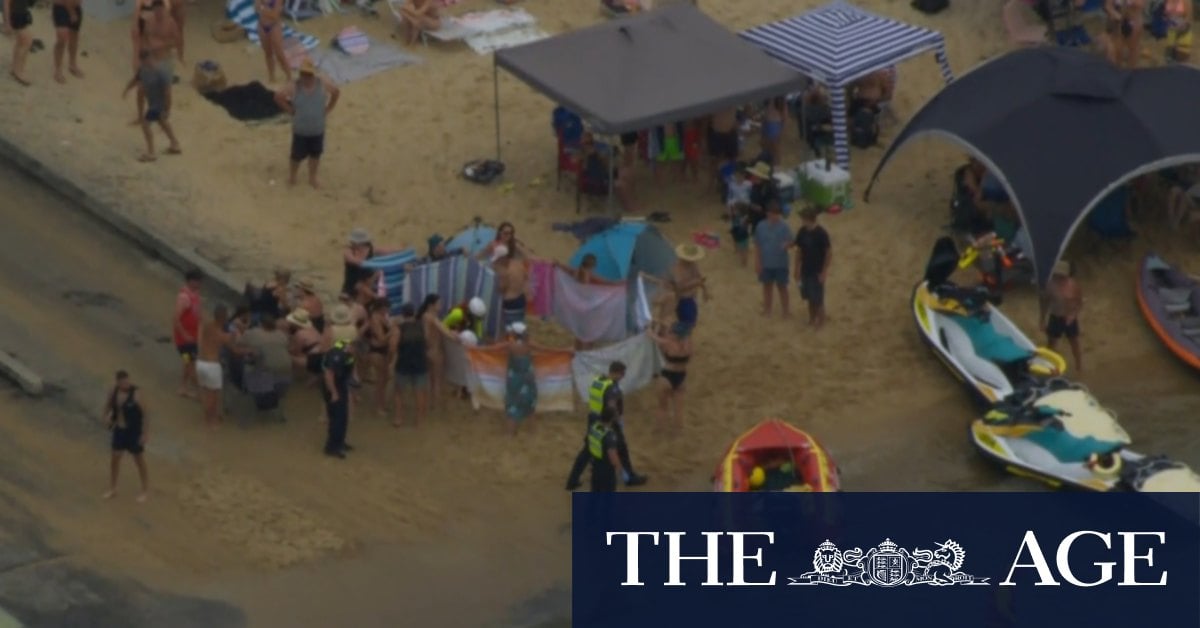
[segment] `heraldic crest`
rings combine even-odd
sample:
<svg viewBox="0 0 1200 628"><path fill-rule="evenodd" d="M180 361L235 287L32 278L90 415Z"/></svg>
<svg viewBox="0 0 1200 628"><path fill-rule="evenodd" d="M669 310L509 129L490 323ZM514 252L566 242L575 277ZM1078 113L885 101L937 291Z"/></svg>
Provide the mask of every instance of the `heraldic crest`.
<svg viewBox="0 0 1200 628"><path fill-rule="evenodd" d="M986 585L988 578L977 578L960 570L965 560L966 552L957 542L948 539L936 545L934 550L915 549L910 552L888 539L865 552L859 548L842 551L828 539L814 551L813 571L789 579L791 585L821 585L844 586L857 585L889 587L923 585L943 586L956 585Z"/></svg>

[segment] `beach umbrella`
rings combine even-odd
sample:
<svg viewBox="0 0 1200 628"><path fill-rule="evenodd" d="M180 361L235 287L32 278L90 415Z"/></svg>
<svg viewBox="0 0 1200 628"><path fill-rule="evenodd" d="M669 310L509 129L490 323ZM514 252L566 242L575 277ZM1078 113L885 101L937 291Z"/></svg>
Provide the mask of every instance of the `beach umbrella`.
<svg viewBox="0 0 1200 628"><path fill-rule="evenodd" d="M885 152L866 190L865 199L881 170L898 150L924 135L951 141L982 162L1001 183L1022 220L1031 244L1027 254L1034 264L1039 282L1045 284L1075 230L1107 196L1134 178L1155 170L1200 161L1200 125L1195 123L1195 103L1200 102L1200 70L1184 64L1126 70L1115 67L1097 55L1066 47L1039 47L1013 52L989 61L942 89L913 117Z"/></svg>
<svg viewBox="0 0 1200 628"><path fill-rule="evenodd" d="M465 229L452 237L446 244L446 249L450 251L461 249L465 250L468 255L474 255L480 252L490 243L496 239L496 228L479 223Z"/></svg>

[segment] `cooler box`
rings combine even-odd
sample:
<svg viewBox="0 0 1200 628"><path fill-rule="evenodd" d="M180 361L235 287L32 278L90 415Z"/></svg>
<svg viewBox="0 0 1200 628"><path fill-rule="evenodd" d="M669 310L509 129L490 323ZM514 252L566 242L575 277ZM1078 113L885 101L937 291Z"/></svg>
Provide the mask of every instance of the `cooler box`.
<svg viewBox="0 0 1200 628"><path fill-rule="evenodd" d="M790 203L795 201L797 196L797 178L793 172L787 171L776 171L773 175L773 179L780 198L781 203Z"/></svg>
<svg viewBox="0 0 1200 628"><path fill-rule="evenodd" d="M806 162L802 164L799 171L803 181L803 199L822 210L834 205L849 207L851 203L851 187L850 174L835 164L828 164L824 159Z"/></svg>

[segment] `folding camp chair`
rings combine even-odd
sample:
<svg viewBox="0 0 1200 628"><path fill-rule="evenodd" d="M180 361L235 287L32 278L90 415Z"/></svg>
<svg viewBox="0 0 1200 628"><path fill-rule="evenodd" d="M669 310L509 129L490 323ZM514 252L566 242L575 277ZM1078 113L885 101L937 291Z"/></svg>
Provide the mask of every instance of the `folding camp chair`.
<svg viewBox="0 0 1200 628"><path fill-rule="evenodd" d="M563 134L560 130L557 134L557 167L556 190L560 188L563 175L566 174L577 179L580 175L581 165L578 143L570 143L564 140Z"/></svg>

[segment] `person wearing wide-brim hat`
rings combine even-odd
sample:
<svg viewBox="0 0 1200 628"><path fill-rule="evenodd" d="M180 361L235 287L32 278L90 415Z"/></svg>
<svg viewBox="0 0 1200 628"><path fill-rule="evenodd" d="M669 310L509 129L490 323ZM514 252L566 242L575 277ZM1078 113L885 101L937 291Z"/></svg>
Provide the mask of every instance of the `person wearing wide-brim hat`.
<svg viewBox="0 0 1200 628"><path fill-rule="evenodd" d="M323 350L323 337L312 324L309 312L302 307L298 307L291 312L284 318L287 324L288 348L293 364L297 369L306 371L315 376L321 373L321 358Z"/></svg>
<svg viewBox="0 0 1200 628"><path fill-rule="evenodd" d="M308 160L309 183L314 189L319 187L317 175L320 160L324 152L327 115L335 108L340 96L340 89L326 78L318 76L312 60L305 58L300 66L298 79L275 93L275 100L282 110L292 116L292 139L289 163L289 185L295 185L300 164Z"/></svg>
<svg viewBox="0 0 1200 628"><path fill-rule="evenodd" d="M710 298L705 277L697 264L706 257L704 249L695 243L679 244L675 249L677 260L671 271L670 284L676 298L675 316L678 322L690 331L698 323L698 305L695 298L697 291L701 292L706 301Z"/></svg>

